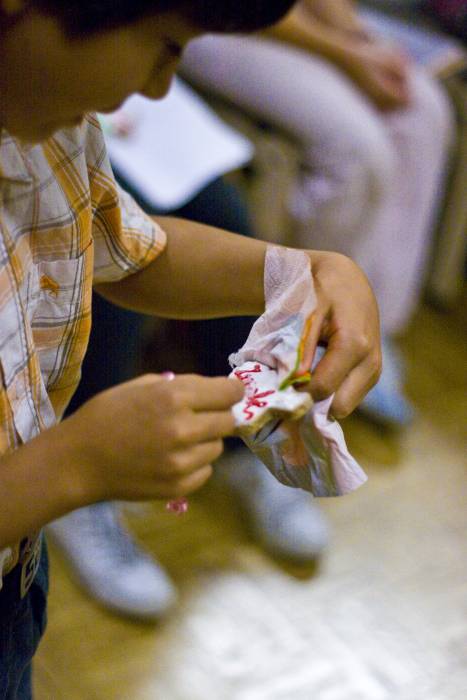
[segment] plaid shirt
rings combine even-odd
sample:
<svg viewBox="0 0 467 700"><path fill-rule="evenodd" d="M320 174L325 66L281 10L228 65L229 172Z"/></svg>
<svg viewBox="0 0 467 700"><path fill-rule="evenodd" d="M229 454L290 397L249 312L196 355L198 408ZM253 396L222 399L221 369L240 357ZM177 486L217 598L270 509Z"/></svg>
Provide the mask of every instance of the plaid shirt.
<svg viewBox="0 0 467 700"><path fill-rule="evenodd" d="M3 130L0 138L0 456L10 452L56 423L61 417L77 386L90 332L92 284L118 280L148 265L165 246L165 235L156 225L115 182L97 118L90 114L79 128L63 130L42 144L33 146L21 145ZM18 560L18 547L0 552L0 589L2 574L11 569ZM9 494L0 494L0 501Z"/></svg>

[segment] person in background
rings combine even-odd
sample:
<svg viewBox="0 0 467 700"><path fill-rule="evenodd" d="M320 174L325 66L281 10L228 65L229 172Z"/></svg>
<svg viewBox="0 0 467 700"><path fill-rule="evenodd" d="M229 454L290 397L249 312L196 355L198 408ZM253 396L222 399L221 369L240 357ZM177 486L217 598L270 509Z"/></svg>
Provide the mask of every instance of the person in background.
<svg viewBox="0 0 467 700"><path fill-rule="evenodd" d="M65 557L75 578L95 600L117 613L139 619L157 620L171 609L177 598L176 590L166 571L136 543L122 522L119 503L104 502L79 509L50 524L46 531ZM329 536L327 524L317 503L307 492L282 487L255 457L234 438L228 441L229 463L218 470L225 487L234 491L249 519L252 532L259 544L272 555L309 563L317 560L327 545ZM94 293L93 304L93 326L80 384L67 410L69 416L97 393L134 377L140 370L145 338L144 317L113 305ZM253 231L245 202L238 189L219 175L199 191L193 192L188 202L181 201L176 209L163 211L145 198L125 173L124 159L120 158L117 179L148 214L164 213L253 237ZM228 355L243 344L255 319L239 317L184 323L183 340L192 348L193 358L181 371L196 371L207 376L221 376L229 373ZM183 149L179 148L172 158L172 169L183 173L194 156L191 143L202 138L213 140L217 126L207 106L202 104L210 123L203 127L212 133L198 133L192 110L197 108L200 98L186 89L177 98L177 126L183 132L192 131ZM153 122L155 130L145 148L155 162L161 151L167 119L171 119L171 111L167 110L162 114L161 105L147 103L144 107L144 118ZM180 356L180 327L175 321L166 325L172 340L162 351L167 358ZM130 128L131 103L105 122L126 124ZM211 164L221 174L227 155L217 148L217 165ZM133 138L138 139L139 122L135 120L131 128ZM161 201L163 195L153 186ZM162 365L157 368L162 371L168 367ZM129 147L127 158L133 156ZM179 135L179 146L184 137ZM176 99L169 94L167 100Z"/></svg>
<svg viewBox="0 0 467 700"><path fill-rule="evenodd" d="M403 48L384 39L384 18L369 20L357 13L350 0L301 0L284 20L259 36L204 37L191 43L182 61L182 73L196 86L222 96L250 114L289 133L300 150L300 174L289 197L289 208L296 225L296 245L336 250L350 256L362 266L373 285L380 307L383 338L383 373L377 385L365 398L359 408L373 419L396 428L407 425L414 412L404 392L404 370L393 339L404 331L419 302L439 204L443 195L445 168L454 131L452 108L440 85L408 57Z"/></svg>

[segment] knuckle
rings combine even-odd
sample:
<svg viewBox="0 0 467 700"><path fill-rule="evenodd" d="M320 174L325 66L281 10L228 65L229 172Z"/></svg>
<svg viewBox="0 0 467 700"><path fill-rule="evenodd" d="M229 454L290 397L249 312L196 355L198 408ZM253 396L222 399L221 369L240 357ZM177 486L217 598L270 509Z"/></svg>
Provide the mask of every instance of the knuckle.
<svg viewBox="0 0 467 700"><path fill-rule="evenodd" d="M211 459L217 459L223 452L224 448L224 444L222 440L218 439L213 443L212 448L212 455Z"/></svg>
<svg viewBox="0 0 467 700"><path fill-rule="evenodd" d="M363 357L369 355L373 347L373 344L368 333L362 332L355 339L355 346L359 354Z"/></svg>
<svg viewBox="0 0 467 700"><path fill-rule="evenodd" d="M182 392L177 388L173 388L169 385L167 388L167 394L165 398L166 405L165 408L171 412L177 412L183 407L184 403L184 397Z"/></svg>
<svg viewBox="0 0 467 700"><path fill-rule="evenodd" d="M168 498L175 499L183 497L199 488L209 479L213 471L211 464L206 464L205 466L197 470L196 474L185 477L182 476L172 482L168 488Z"/></svg>
<svg viewBox="0 0 467 700"><path fill-rule="evenodd" d="M189 461L185 455L178 453L170 455L169 464L172 475L180 475L185 473L189 465Z"/></svg>
<svg viewBox="0 0 467 700"><path fill-rule="evenodd" d="M339 420L345 418L350 415L354 408L354 405L349 402L351 401L344 400L340 400L333 406L332 413L335 418Z"/></svg>
<svg viewBox="0 0 467 700"><path fill-rule="evenodd" d="M323 399L329 396L333 393L334 389L329 380L329 379L321 377L316 377L313 388L313 393L314 397L319 399Z"/></svg>
<svg viewBox="0 0 467 700"><path fill-rule="evenodd" d="M190 441L191 431L185 415L184 417L180 418L180 417L173 419L170 424L169 431L169 437L171 444L176 445L187 445Z"/></svg>
<svg viewBox="0 0 467 700"><path fill-rule="evenodd" d="M181 444L183 445L189 443L190 439L190 431L188 426L185 421L177 421L173 428L173 438L177 444Z"/></svg>
<svg viewBox="0 0 467 700"><path fill-rule="evenodd" d="M199 488L212 476L213 472L213 468L211 463L207 463L198 469L196 473L190 482L190 487L194 490ZM186 489L186 483L185 486Z"/></svg>
<svg viewBox="0 0 467 700"><path fill-rule="evenodd" d="M360 401L359 396L356 395L354 388L347 387L345 390L337 392L334 399L331 410L333 417L339 420L347 417L352 413Z"/></svg>

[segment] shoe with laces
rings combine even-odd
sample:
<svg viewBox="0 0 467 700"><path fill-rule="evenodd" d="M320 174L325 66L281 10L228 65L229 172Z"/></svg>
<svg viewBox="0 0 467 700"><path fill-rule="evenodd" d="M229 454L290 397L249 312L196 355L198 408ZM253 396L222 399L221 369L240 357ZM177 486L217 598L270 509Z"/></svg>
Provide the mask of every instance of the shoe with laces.
<svg viewBox="0 0 467 700"><path fill-rule="evenodd" d="M311 563L317 560L329 542L329 529L324 516L312 495L302 490L284 486L273 477L265 466L247 448L239 448L224 454L219 463L219 473L222 480L238 497L242 508L246 514L255 539L261 547L273 556L302 563Z"/></svg>
<svg viewBox="0 0 467 700"><path fill-rule="evenodd" d="M122 615L149 621L156 620L165 614L174 604L177 596L174 586L165 572L158 563L136 545L132 538L119 521L118 508L114 503L104 502L77 510L55 521L47 526L47 535L63 554L71 569L76 580L87 593L106 608Z"/></svg>

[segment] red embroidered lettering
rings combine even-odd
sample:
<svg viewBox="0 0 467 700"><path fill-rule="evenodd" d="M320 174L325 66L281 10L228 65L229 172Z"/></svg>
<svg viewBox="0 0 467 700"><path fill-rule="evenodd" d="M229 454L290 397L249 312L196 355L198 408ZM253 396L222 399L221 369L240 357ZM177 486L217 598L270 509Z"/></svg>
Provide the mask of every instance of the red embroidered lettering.
<svg viewBox="0 0 467 700"><path fill-rule="evenodd" d="M235 376L237 376L240 380L244 382L248 380L249 379L248 375L252 373L260 373L262 370L260 365L256 364L253 369L243 370L239 370L234 372Z"/></svg>
<svg viewBox="0 0 467 700"><path fill-rule="evenodd" d="M259 400L262 399L275 393L275 390L270 390L262 393L258 393L258 389L255 389L254 393L247 397L247 403L242 412L245 413L247 420L250 420L254 415L253 411L249 410L253 407L257 407L261 408L267 406L268 402Z"/></svg>

